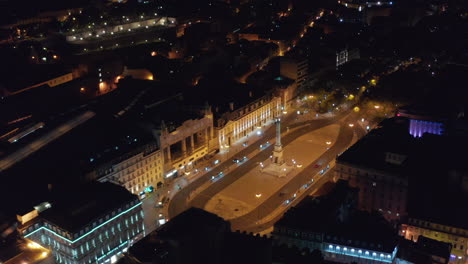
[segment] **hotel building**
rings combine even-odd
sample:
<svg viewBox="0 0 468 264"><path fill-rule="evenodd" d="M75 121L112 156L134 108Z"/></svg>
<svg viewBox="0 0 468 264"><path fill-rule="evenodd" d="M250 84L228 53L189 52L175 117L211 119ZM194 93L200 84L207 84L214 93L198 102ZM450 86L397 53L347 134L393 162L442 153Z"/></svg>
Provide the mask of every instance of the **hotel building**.
<svg viewBox="0 0 468 264"><path fill-rule="evenodd" d="M22 235L46 248L50 249L57 263L72 264L94 263L99 264L108 262L113 263L134 243L143 237L145 233L143 221L143 211L138 197L130 193L122 187L109 183L94 183L71 190L52 190L52 199L45 208L36 208L34 215L38 215L26 222L21 222L19 230Z"/></svg>

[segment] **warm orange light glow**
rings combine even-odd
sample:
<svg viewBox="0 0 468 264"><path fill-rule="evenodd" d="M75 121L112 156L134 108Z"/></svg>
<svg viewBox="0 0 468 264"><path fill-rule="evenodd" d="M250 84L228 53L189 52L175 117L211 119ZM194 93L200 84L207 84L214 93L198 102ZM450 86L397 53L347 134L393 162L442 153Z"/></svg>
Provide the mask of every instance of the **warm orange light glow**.
<svg viewBox="0 0 468 264"><path fill-rule="evenodd" d="M80 92L85 92L86 89L83 87L81 87L80 90Z"/></svg>
<svg viewBox="0 0 468 264"><path fill-rule="evenodd" d="M379 109L381 107L379 105L375 105L374 107L375 109Z"/></svg>
<svg viewBox="0 0 468 264"><path fill-rule="evenodd" d="M115 78L115 83L118 83L120 79L124 78L120 75Z"/></svg>
<svg viewBox="0 0 468 264"><path fill-rule="evenodd" d="M151 54L151 56L156 56L158 53L156 51L152 51Z"/></svg>
<svg viewBox="0 0 468 264"><path fill-rule="evenodd" d="M57 59L59 57L57 55L53 55L53 59Z"/></svg>
<svg viewBox="0 0 468 264"><path fill-rule="evenodd" d="M100 82L99 85L99 90L102 92L106 87L106 83L104 82Z"/></svg>
<svg viewBox="0 0 468 264"><path fill-rule="evenodd" d="M30 248L35 249L42 248L38 243L34 242L30 242L26 245Z"/></svg>
<svg viewBox="0 0 468 264"><path fill-rule="evenodd" d="M260 193L255 195L257 199L258 198L259 198L263 195Z"/></svg>

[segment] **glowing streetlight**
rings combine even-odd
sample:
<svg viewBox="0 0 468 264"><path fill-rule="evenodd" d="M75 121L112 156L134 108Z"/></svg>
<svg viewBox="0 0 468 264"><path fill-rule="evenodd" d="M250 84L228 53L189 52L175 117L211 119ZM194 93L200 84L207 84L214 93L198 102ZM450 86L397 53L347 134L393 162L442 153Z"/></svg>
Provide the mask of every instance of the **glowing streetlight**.
<svg viewBox="0 0 468 264"><path fill-rule="evenodd" d="M259 198L263 195L260 193L258 193L255 195L257 199L258 198Z"/></svg>
<svg viewBox="0 0 468 264"><path fill-rule="evenodd" d="M354 127L354 124L350 123L349 126L350 127Z"/></svg>
<svg viewBox="0 0 468 264"><path fill-rule="evenodd" d="M379 105L375 105L374 107L375 109L379 109L381 107Z"/></svg>

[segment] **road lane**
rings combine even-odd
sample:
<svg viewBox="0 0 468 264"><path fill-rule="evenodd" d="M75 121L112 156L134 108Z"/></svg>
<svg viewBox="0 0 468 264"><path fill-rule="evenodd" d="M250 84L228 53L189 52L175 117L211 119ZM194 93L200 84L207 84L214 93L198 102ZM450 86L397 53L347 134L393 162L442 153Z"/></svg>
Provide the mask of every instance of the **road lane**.
<svg viewBox="0 0 468 264"><path fill-rule="evenodd" d="M211 171L211 173L206 174L196 180L191 184L178 192L171 200L168 207L168 216L171 218L179 214L189 208L187 204L188 197L201 186L211 179L211 176L216 175L220 172L225 170L234 163L230 160L227 160ZM297 128L297 130L291 132L283 137L283 144L287 144L294 140L297 137L303 134L335 123L342 118L350 113L346 112L337 115L337 116L327 119L317 119L294 123L296 118L297 117L293 114L283 118L282 133L284 133L288 126L290 130ZM256 156L246 162L230 173L226 175L215 183L206 190L206 193L202 193L194 198L208 200L210 194L219 192L247 171L257 165L256 162L265 160L271 153L273 146L270 146ZM263 140L260 141L255 144L250 145L238 153L238 156L247 156L252 152L257 150L260 144L262 144L274 138L275 134L275 127L273 126L264 132ZM194 204L199 204L204 203L196 200L195 199Z"/></svg>

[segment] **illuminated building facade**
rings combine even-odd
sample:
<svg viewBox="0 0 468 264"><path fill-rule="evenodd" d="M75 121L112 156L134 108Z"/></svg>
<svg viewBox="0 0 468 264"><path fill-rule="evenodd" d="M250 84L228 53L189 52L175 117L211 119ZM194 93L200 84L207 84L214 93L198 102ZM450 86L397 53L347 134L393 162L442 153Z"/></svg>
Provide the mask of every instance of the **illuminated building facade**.
<svg viewBox="0 0 468 264"><path fill-rule="evenodd" d="M450 263L464 264L468 263L468 229L460 227L451 226L431 221L414 218L409 217L407 224L400 225L400 235L404 236L407 239L416 242L420 236L428 237L434 240L441 241L452 245L450 256Z"/></svg>
<svg viewBox="0 0 468 264"><path fill-rule="evenodd" d="M358 189L349 187L347 181L339 181L331 192L325 196L314 198L309 198L290 210L275 224L272 236L277 243L287 245L288 247L307 248L312 251L316 249L323 251L324 260L341 263L370 263L374 264L392 263L397 252L398 238L392 227L383 219L381 215L355 210Z"/></svg>
<svg viewBox="0 0 468 264"><path fill-rule="evenodd" d="M221 149L227 148L250 133L256 130L259 135L262 133L262 127L265 126L281 113L281 98L271 95L267 95L235 110L233 102L230 105L231 112L226 114L224 118L218 121L219 126L218 129L218 133L219 145Z"/></svg>
<svg viewBox="0 0 468 264"><path fill-rule="evenodd" d="M354 59L358 59L360 58L360 54L359 49L355 48L356 49L350 49L347 47L342 50L336 52L336 67L338 67L345 64L350 61Z"/></svg>
<svg viewBox="0 0 468 264"><path fill-rule="evenodd" d="M121 187L110 183L96 183L91 186L81 188L76 191L67 191L60 194L51 202L52 207L42 212L39 216L18 228L23 236L51 250L56 262L65 264L102 263L115 262L131 245L144 236L143 212L139 198Z"/></svg>
<svg viewBox="0 0 468 264"><path fill-rule="evenodd" d="M108 181L113 182L125 187L128 190L134 194L141 194L147 188L152 188L160 186L164 183L164 173L163 166L164 162L160 150L153 144L149 144L142 148L123 156L113 162L110 163L97 169L96 173L100 182L104 182Z"/></svg>
<svg viewBox="0 0 468 264"><path fill-rule="evenodd" d="M217 149L217 145L213 125L213 115L209 109L206 109L204 115L200 118L188 119L175 126L162 122L160 129L155 132L159 138L160 147L164 161L164 165L165 177L168 178L172 176L176 173L180 173L191 170L197 161L203 158L208 154L213 152Z"/></svg>
<svg viewBox="0 0 468 264"><path fill-rule="evenodd" d="M439 135L443 135L445 132L445 124L448 116L443 116L445 115L437 112L437 110L429 108L424 108L418 105L411 106L401 107L398 111L397 116L401 117L405 117L409 119L409 133L414 137L422 137L424 133Z"/></svg>
<svg viewBox="0 0 468 264"><path fill-rule="evenodd" d="M428 133L438 135L442 135L442 134L444 130L444 125L443 124L439 122L435 122L418 120L411 119L410 122L409 132L412 136L417 137L422 137L424 133Z"/></svg>

